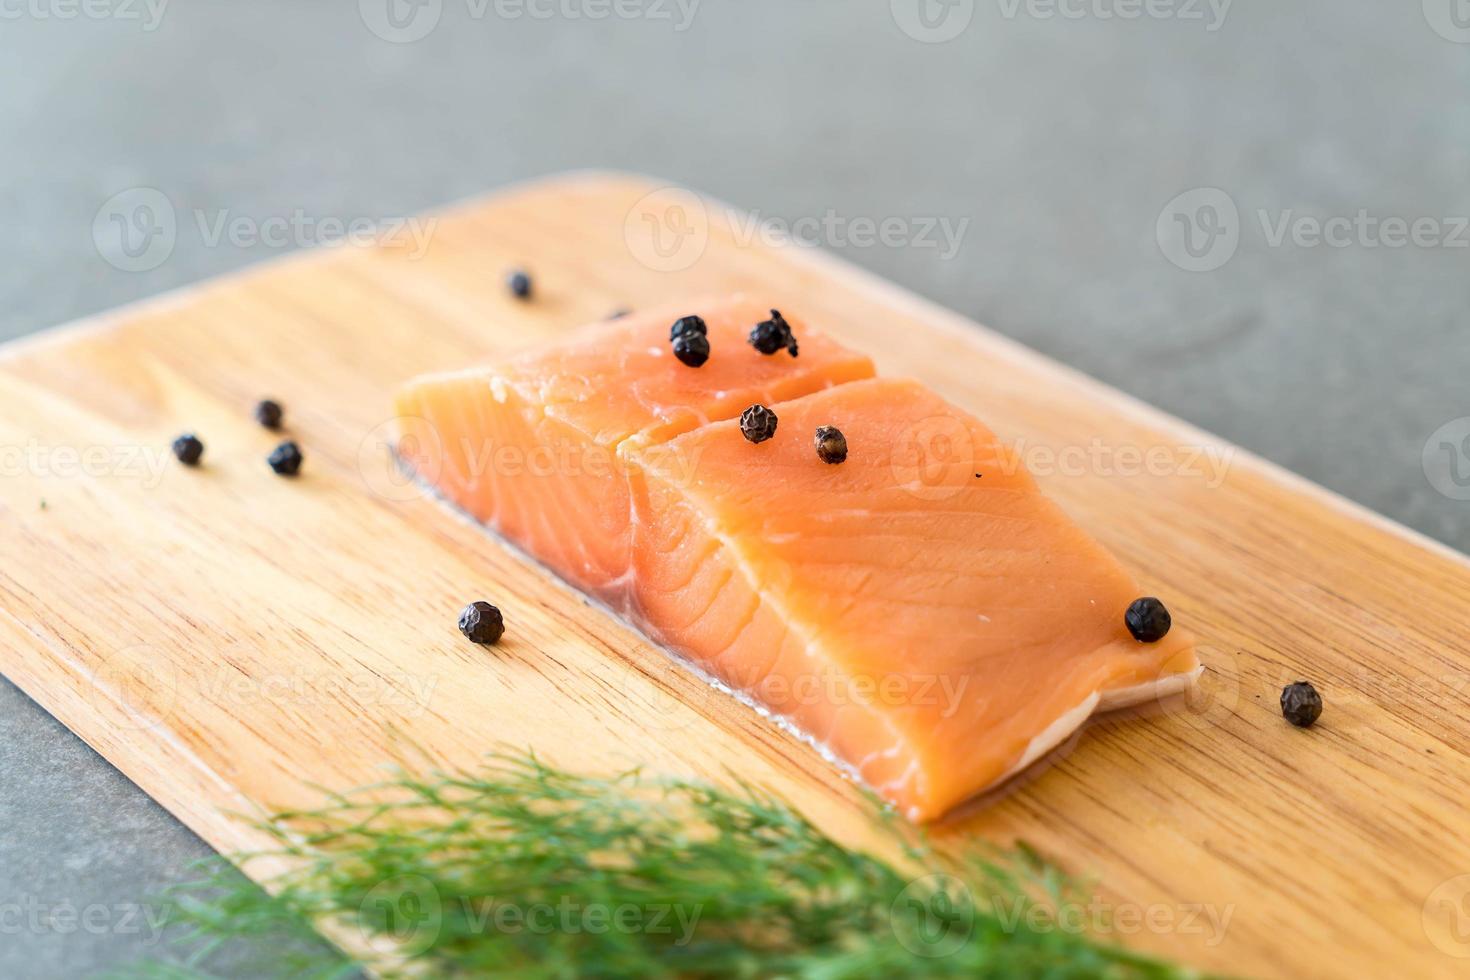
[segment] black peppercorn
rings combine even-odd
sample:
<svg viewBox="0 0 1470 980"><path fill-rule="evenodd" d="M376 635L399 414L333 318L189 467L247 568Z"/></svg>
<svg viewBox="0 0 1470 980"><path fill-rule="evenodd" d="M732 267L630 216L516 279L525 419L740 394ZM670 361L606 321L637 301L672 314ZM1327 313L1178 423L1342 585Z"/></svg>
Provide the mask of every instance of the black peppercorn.
<svg viewBox="0 0 1470 980"><path fill-rule="evenodd" d="M1321 696L1309 682L1299 681L1287 686L1283 689L1280 700L1283 717L1294 726L1304 728L1312 726L1320 717L1323 707Z"/></svg>
<svg viewBox="0 0 1470 980"><path fill-rule="evenodd" d="M1125 623L1131 635L1140 642L1152 643L1162 639L1170 630L1172 623L1171 616L1162 602L1155 597L1144 597L1134 601L1125 612Z"/></svg>
<svg viewBox="0 0 1470 980"><path fill-rule="evenodd" d="M824 462L830 464L838 464L844 462L848 454L848 446L845 437L837 428L830 426L820 426L815 431L815 446L818 457Z"/></svg>
<svg viewBox="0 0 1470 980"><path fill-rule="evenodd" d="M277 446L268 457L267 461L272 470L279 475L286 476L295 476L298 472L303 461L303 457L299 447L294 441L286 441Z"/></svg>
<svg viewBox="0 0 1470 980"><path fill-rule="evenodd" d="M513 270L507 278L507 285L512 295L518 299L527 300L532 296L532 281L529 275L523 270Z"/></svg>
<svg viewBox="0 0 1470 980"><path fill-rule="evenodd" d="M785 347L793 358L798 355L798 346L790 327L778 310L771 309L771 319L757 324L749 334L748 341L757 351L765 355L772 355Z"/></svg>
<svg viewBox="0 0 1470 980"><path fill-rule="evenodd" d="M184 434L175 439L172 445L172 450L177 459L183 464L191 466L197 465L202 457L204 445L194 434Z"/></svg>
<svg viewBox="0 0 1470 980"><path fill-rule="evenodd" d="M673 323L670 330L670 341L675 341L686 334L697 334L703 336L707 335L707 325L703 319L696 315L691 315L680 318Z"/></svg>
<svg viewBox="0 0 1470 980"><path fill-rule="evenodd" d="M702 333L687 331L673 341L673 353L682 363L690 367L698 368L708 360L710 353L710 345L706 336Z"/></svg>
<svg viewBox="0 0 1470 980"><path fill-rule="evenodd" d="M773 437L777 429L778 419L775 413L763 405L755 404L747 408L740 417L740 428L743 435L749 442L757 444Z"/></svg>
<svg viewBox="0 0 1470 980"><path fill-rule="evenodd" d="M477 644L490 645L496 643L504 634L504 623L502 613L496 606L484 601L475 601L462 610L458 623L459 629L468 639Z"/></svg>
<svg viewBox="0 0 1470 980"><path fill-rule="evenodd" d="M255 418L260 425L271 430L279 430L283 422L283 410L281 405L272 399L264 399L257 404L254 411Z"/></svg>

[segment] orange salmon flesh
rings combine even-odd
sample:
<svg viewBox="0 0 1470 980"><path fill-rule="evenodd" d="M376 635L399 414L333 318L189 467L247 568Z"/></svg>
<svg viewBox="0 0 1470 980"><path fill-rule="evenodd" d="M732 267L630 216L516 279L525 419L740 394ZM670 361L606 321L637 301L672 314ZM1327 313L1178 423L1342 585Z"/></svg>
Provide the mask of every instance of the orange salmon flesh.
<svg viewBox="0 0 1470 980"><path fill-rule="evenodd" d="M1191 636L1176 626L1159 643L1138 643L1123 624L1126 607L1144 593L1117 561L1042 494L1020 461L986 426L915 381L876 379L871 362L788 314L801 352L762 355L745 341L751 327L771 314L768 306L733 296L587 326L556 346L497 366L418 378L397 395L400 459L438 493L625 617L672 653L795 726L913 820L930 820L1009 777L1067 738L1094 712L1184 690L1201 672ZM693 369L674 359L668 335L673 320L693 312L706 320L711 356ZM740 433L739 414L759 402L779 419L774 437L754 445ZM837 426L850 447L844 463L826 464L813 448L818 426Z"/></svg>

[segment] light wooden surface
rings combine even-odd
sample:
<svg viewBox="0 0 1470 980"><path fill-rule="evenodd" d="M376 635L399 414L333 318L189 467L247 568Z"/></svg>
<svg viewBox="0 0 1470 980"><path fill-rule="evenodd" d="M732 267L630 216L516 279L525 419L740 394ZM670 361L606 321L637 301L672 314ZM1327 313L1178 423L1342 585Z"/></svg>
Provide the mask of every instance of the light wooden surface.
<svg viewBox="0 0 1470 980"><path fill-rule="evenodd" d="M722 205L625 176L579 175L526 186L440 215L424 255L401 243L293 258L12 346L0 357L0 495L8 530L0 539L0 670L221 850L259 843L229 811L312 803L311 783L343 788L375 780L390 759L466 765L495 745L529 745L555 762L591 770L630 766L723 779L731 770L783 793L841 835L863 838L857 797L811 750L675 669L638 637L389 474L384 445L391 387L419 371L461 366L542 341L613 309L738 288L774 295L878 359L882 373L918 376L1017 442L1051 494L1120 555L1201 639L1209 674L1200 697L1094 723L1047 764L938 829L945 841L1023 838L1103 883L1099 899L1121 917L1117 939L1211 968L1269 976L1457 975L1466 969L1469 873L1470 562L990 333L816 252L743 242L748 228ZM250 420L250 405L267 393L282 400L307 462L298 481L274 477L262 461L276 440ZM508 638L492 653L467 645L454 628L459 607L487 596L507 610ZM1312 678L1328 701L1321 724L1307 733L1286 726L1275 703L1283 683ZM166 454L172 436L191 428L207 442L206 466L187 472ZM515 264L534 271L536 301L512 301L501 278Z"/></svg>

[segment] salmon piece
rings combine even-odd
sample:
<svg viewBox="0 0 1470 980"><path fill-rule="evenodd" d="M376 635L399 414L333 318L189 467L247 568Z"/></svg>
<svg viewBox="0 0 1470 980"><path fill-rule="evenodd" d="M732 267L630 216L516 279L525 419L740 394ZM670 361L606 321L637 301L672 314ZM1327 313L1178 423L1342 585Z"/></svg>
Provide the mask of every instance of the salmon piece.
<svg viewBox="0 0 1470 980"><path fill-rule="evenodd" d="M770 316L770 306L742 296L695 302L589 325L552 348L534 351L499 366L421 377L397 394L399 457L448 500L524 549L571 583L619 607L630 562L631 503L624 459L632 450L654 446L711 421L736 418L749 404L782 402L840 383L874 376L870 358L847 349L796 317L786 317L800 341L800 355L762 355L746 342L750 329ZM712 356L698 369L684 365L672 356L669 331L676 318L696 312L706 321Z"/></svg>
<svg viewBox="0 0 1470 980"><path fill-rule="evenodd" d="M1069 736L1093 712L1184 689L1200 673L1191 637L1177 626L1157 644L1138 643L1126 630L1123 611L1143 592L1116 560L1043 495L1017 457L982 424L915 381L868 379L773 406L780 420L774 438L752 446L731 421L694 429L650 453L633 453L635 520L629 614L649 635L809 735L913 820L929 820L1023 768ZM847 461L833 466L817 458L812 433L822 424L839 427L850 445Z"/></svg>
<svg viewBox="0 0 1470 980"><path fill-rule="evenodd" d="M1143 592L1116 560L1043 495L1015 455L978 421L914 381L873 379L872 363L790 317L801 355L760 355L744 341L751 326L768 315L766 306L738 298L691 304L587 328L553 349L524 356L501 367L419 378L399 395L400 456L448 500L500 532L573 584L599 597L671 652L801 730L914 820L930 820L1023 768L1067 737L1093 712L1184 689L1200 673L1191 638L1177 626L1160 643L1140 644L1127 633L1123 611ZM674 319L694 311L707 321L712 353L704 367L691 369L672 358L667 330ZM736 417L753 402L770 406L780 418L774 438L754 445L742 436ZM819 425L837 425L851 447L847 461L832 466L817 458L812 433Z"/></svg>

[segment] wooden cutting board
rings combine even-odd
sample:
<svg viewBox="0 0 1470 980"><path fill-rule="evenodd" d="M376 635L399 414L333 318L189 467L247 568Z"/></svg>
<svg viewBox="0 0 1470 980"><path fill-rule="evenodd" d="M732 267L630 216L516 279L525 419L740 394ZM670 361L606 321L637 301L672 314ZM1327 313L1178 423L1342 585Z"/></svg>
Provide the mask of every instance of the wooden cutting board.
<svg viewBox="0 0 1470 980"><path fill-rule="evenodd" d="M402 233L373 248L327 250L291 258L13 345L0 354L0 504L4 509L0 670L216 847L229 852L261 843L231 812L316 802L314 784L343 789L379 779L388 760L467 765L494 746L531 746L555 763L596 771L630 766L725 780L731 771L777 790L840 835L860 840L865 824L856 794L812 750L671 666L655 648L392 475L385 448L391 388L418 372L466 365L548 340L615 309L740 289L772 295L877 358L882 373L918 376L1016 441L1050 493L1126 561L1201 639L1209 673L1199 697L1092 724L1045 765L939 828L945 842L1022 837L1102 884L1098 898L1120 918L1119 940L1210 968L1264 975L1452 975L1470 967L1470 632L1470 561L915 297L812 250L753 243L744 217L715 202L628 176L574 175L520 187L437 217L424 248ZM274 477L263 461L276 439L251 421L250 406L267 393L283 401L307 462L297 481ZM511 624L504 645L491 652L466 644L454 628L459 607L482 596L499 602ZM1276 706L1282 685L1310 677L1328 702L1315 730L1290 729ZM208 445L205 467L185 471L167 455L172 437L194 429ZM534 302L510 299L502 275L519 264L535 273Z"/></svg>

